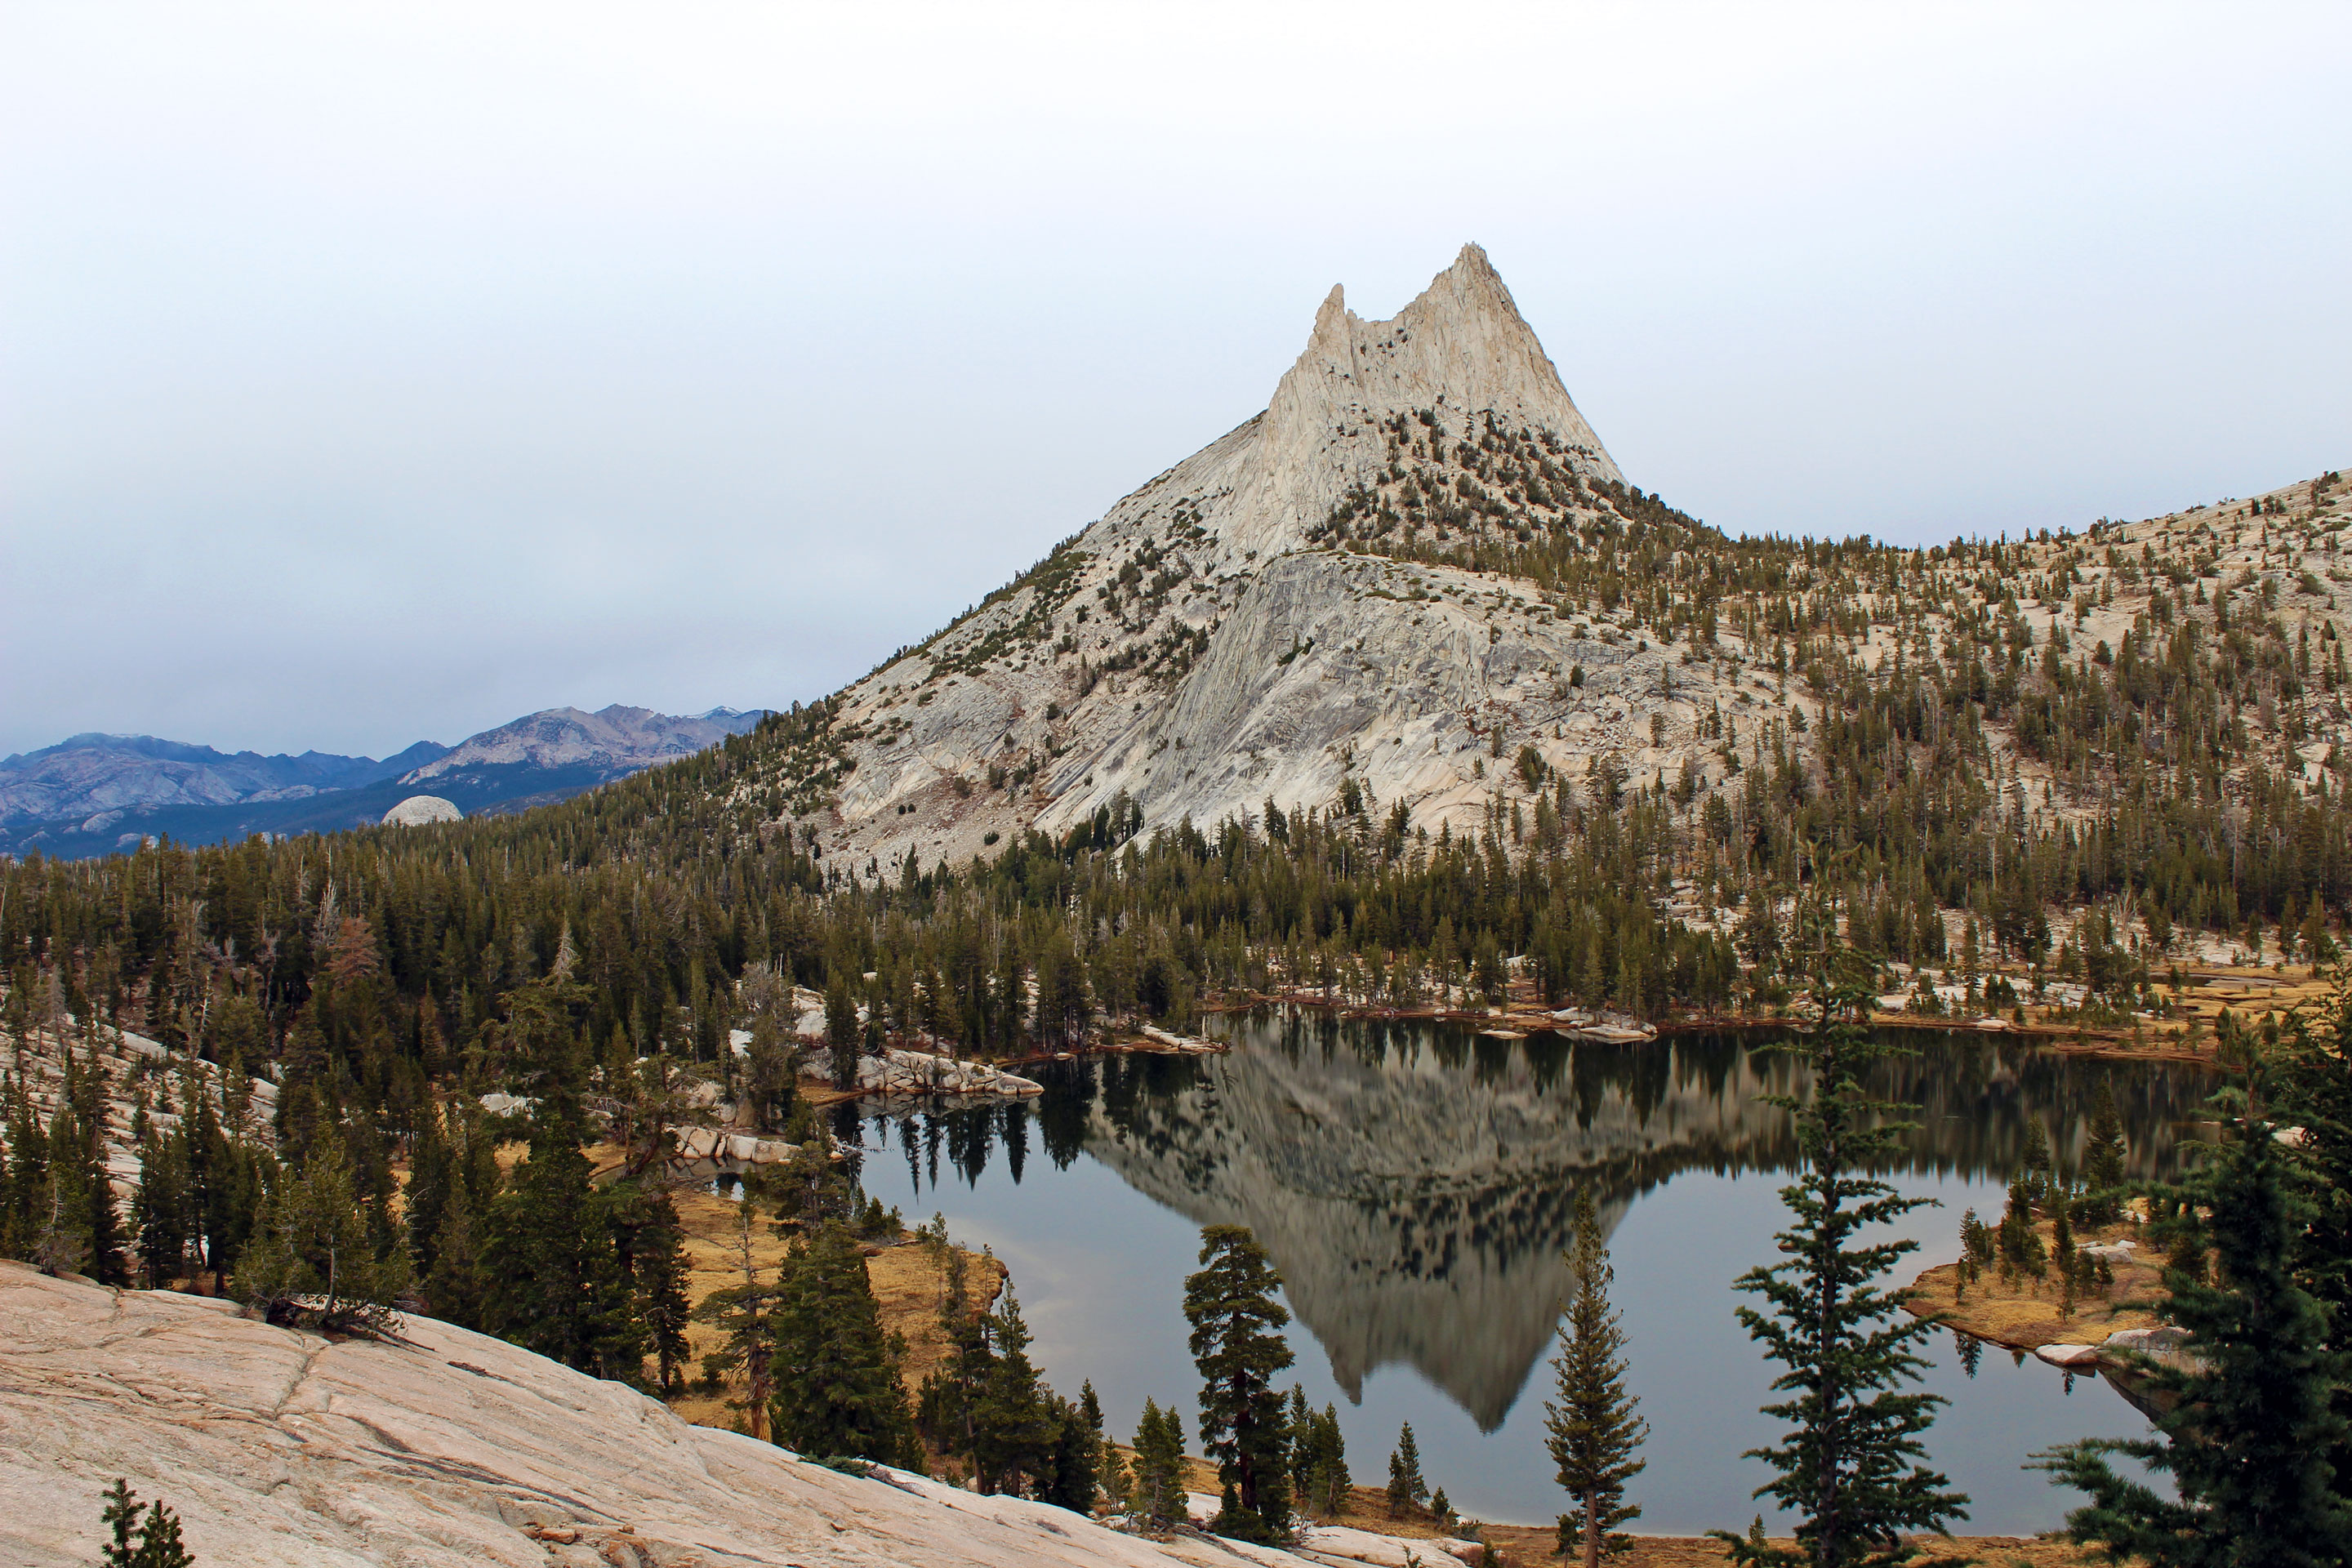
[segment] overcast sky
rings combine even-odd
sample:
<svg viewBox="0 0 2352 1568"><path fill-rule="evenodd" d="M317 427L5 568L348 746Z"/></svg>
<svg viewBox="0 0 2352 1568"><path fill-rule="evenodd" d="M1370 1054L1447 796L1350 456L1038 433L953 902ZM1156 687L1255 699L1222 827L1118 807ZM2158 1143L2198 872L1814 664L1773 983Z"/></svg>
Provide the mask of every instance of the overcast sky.
<svg viewBox="0 0 2352 1568"><path fill-rule="evenodd" d="M97 728L251 748L383 752L555 705L773 706L817 696L927 633L1156 472L1260 409L1335 280L1365 316L1391 314L1470 238L1483 243L1628 478L1723 528L1931 539L2147 513L2298 480L2352 458L2352 7L2327 5L161 5L5 2L0 43L0 753Z"/></svg>

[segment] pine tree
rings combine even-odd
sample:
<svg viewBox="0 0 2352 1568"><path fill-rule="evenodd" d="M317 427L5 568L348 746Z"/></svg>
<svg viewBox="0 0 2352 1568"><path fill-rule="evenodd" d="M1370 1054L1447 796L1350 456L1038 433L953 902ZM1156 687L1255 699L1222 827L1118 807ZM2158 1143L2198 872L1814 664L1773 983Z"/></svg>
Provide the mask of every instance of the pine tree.
<svg viewBox="0 0 2352 1568"><path fill-rule="evenodd" d="M5 1194L5 1212L0 1212L0 1255L16 1258L33 1259L45 1221L52 1207L53 1187L46 1135L39 1130L24 1082L17 1080L12 1099L7 1142L10 1154Z"/></svg>
<svg viewBox="0 0 2352 1568"><path fill-rule="evenodd" d="M257 1224L268 1176L265 1155L233 1138L221 1121L209 1093L194 1097L187 1146L191 1205L205 1265L214 1272L214 1294L225 1291L228 1271L236 1267Z"/></svg>
<svg viewBox="0 0 2352 1568"><path fill-rule="evenodd" d="M1346 1459L1344 1437L1334 1405L1327 1405L1324 1411L1308 1415L1304 1436L1304 1486L1298 1489L1307 1507L1328 1518L1341 1514L1352 1483ZM1299 1468L1294 1458L1294 1474Z"/></svg>
<svg viewBox="0 0 2352 1568"><path fill-rule="evenodd" d="M1316 1416L1308 1403L1302 1384L1294 1382L1286 1407L1286 1439L1288 1445L1290 1480L1294 1495L1304 1500L1304 1506L1313 1507L1313 1499L1309 1485L1309 1475L1314 1458L1313 1444Z"/></svg>
<svg viewBox="0 0 2352 1568"><path fill-rule="evenodd" d="M994 1354L990 1314L974 1310L969 1293L968 1268L961 1252L945 1244L942 1221L943 1289L938 1321L949 1352L942 1365L926 1377L918 1395L916 1417L919 1433L946 1455L961 1457L973 1466L973 1480L987 1491L990 1483L980 1470L977 1409L991 1373Z"/></svg>
<svg viewBox="0 0 2352 1568"><path fill-rule="evenodd" d="M1085 970L1066 934L1057 933L1045 942L1037 960L1036 1034L1041 1040L1063 1047L1083 1042L1091 1013Z"/></svg>
<svg viewBox="0 0 2352 1568"><path fill-rule="evenodd" d="M775 1331L773 1313L779 1294L775 1282L762 1280L755 1265L752 1243L758 1211L755 1191L748 1183L736 1213L735 1259L742 1283L711 1290L691 1311L693 1321L709 1323L723 1331L721 1349L704 1357L706 1373L714 1378L740 1368L747 1377L747 1396L739 1407L746 1411L746 1431L756 1439L766 1438Z"/></svg>
<svg viewBox="0 0 2352 1568"><path fill-rule="evenodd" d="M863 1256L848 1226L830 1220L792 1248L779 1270L771 1407L773 1442L814 1458L854 1457L908 1468L919 1468L920 1455L899 1373L900 1347L883 1331Z"/></svg>
<svg viewBox="0 0 2352 1568"><path fill-rule="evenodd" d="M824 995L827 1043L832 1080L837 1089L849 1089L856 1088L860 1038L856 1000L844 971L836 970L830 975Z"/></svg>
<svg viewBox="0 0 2352 1568"><path fill-rule="evenodd" d="M103 1101L93 1099L89 1077L76 1080L69 1075L69 1093L53 1115L47 1135L50 1210L35 1250L50 1272L79 1272L103 1285L121 1287L131 1283L122 1246L121 1221L104 1159L99 1112Z"/></svg>
<svg viewBox="0 0 2352 1568"><path fill-rule="evenodd" d="M508 1188L493 1205L484 1254L490 1286L483 1317L488 1331L592 1375L620 1379L637 1376L644 1354L643 1334L632 1316L628 1285L615 1248L606 1196L594 1187L574 1122L560 1104L543 1107L532 1128L530 1155L513 1169Z"/></svg>
<svg viewBox="0 0 2352 1568"><path fill-rule="evenodd" d="M432 1268L423 1280L426 1310L436 1319L470 1330L482 1331L492 1292L491 1282L484 1267L478 1225L473 1203L469 1200L447 1203L434 1240Z"/></svg>
<svg viewBox="0 0 2352 1568"><path fill-rule="evenodd" d="M128 1488L127 1478L118 1478L117 1482L103 1494L107 1503L101 1513L101 1522L108 1527L112 1539L104 1551L102 1562L108 1568L135 1568L138 1553L131 1538L142 1513L135 1493Z"/></svg>
<svg viewBox="0 0 2352 1568"><path fill-rule="evenodd" d="M1547 1405L1548 1448L1557 1467L1557 1480L1571 1496L1571 1509L1559 1518L1559 1551L1566 1558L1575 1544L1586 1568L1597 1568L1603 1555L1619 1553L1632 1543L1616 1527L1639 1516L1641 1509L1624 1503L1625 1483L1647 1464L1633 1456L1647 1435L1646 1424L1634 1414L1637 1401L1625 1388L1624 1335L1608 1294L1614 1279L1590 1184L1579 1187L1573 1209L1573 1241L1569 1258L1573 1290L1554 1362L1559 1397Z"/></svg>
<svg viewBox="0 0 2352 1568"><path fill-rule="evenodd" d="M2352 1349L2352 963L2332 970L2329 994L2313 1013L2295 1016L2290 1049L2283 1054L2275 1084L2281 1116L2300 1124L2304 1133L2295 1155L2303 1197L2312 1206L2297 1256L2296 1284L2312 1295L2328 1315L2330 1344ZM2336 1389L2332 1405L2347 1433L2329 1455L2339 1491L2352 1494L2352 1379Z"/></svg>
<svg viewBox="0 0 2352 1568"><path fill-rule="evenodd" d="M429 1280L438 1258L438 1240L451 1207L463 1201L456 1191L459 1179L457 1153L444 1130L444 1114L438 1107L428 1103L419 1117L409 1152L410 1175L403 1194L410 1252L417 1275Z"/></svg>
<svg viewBox="0 0 2352 1568"><path fill-rule="evenodd" d="M2084 1223L2102 1225L2114 1223L2120 1212L2120 1203L2126 1179L2126 1161L2127 1147L2111 1079L2102 1080L2087 1131L2083 1173L2086 1191L2076 1207Z"/></svg>
<svg viewBox="0 0 2352 1568"><path fill-rule="evenodd" d="M317 1139L299 1170L282 1173L266 1203L257 1236L237 1270L238 1297L270 1322L341 1332L381 1335L397 1332L400 1319L394 1306L408 1283L407 1257L396 1247L388 1258L378 1257L355 1194L340 1141L329 1135Z"/></svg>
<svg viewBox="0 0 2352 1568"><path fill-rule="evenodd" d="M1037 1490L1038 1500L1084 1514L1091 1514L1097 1493L1101 1448L1098 1409L1091 1424L1084 1408L1048 1392L1045 1395L1046 1413L1055 1434Z"/></svg>
<svg viewBox="0 0 2352 1568"><path fill-rule="evenodd" d="M1111 1441L1098 1398L1089 1380L1084 1381L1076 1410L1079 1419L1093 1443L1092 1474L1097 1494L1110 1499L1114 1507L1122 1506L1131 1483L1129 1472L1115 1443Z"/></svg>
<svg viewBox="0 0 2352 1568"><path fill-rule="evenodd" d="M751 1038L745 1059L740 1098L754 1131L765 1134L783 1133L791 1127L799 1105L797 1082L797 1051L786 1031L786 1022L780 1015L783 1001L756 1010L751 1020Z"/></svg>
<svg viewBox="0 0 2352 1568"><path fill-rule="evenodd" d="M148 1289L166 1289L178 1279L184 1266L191 1228L191 1205L188 1189L185 1132L162 1133L150 1126L140 1141L141 1177L133 1203L142 1277Z"/></svg>
<svg viewBox="0 0 2352 1568"><path fill-rule="evenodd" d="M1217 1533L1271 1542L1287 1534L1290 1512L1282 1398L1274 1387L1273 1376L1292 1364L1293 1353L1280 1333L1290 1315L1274 1298L1281 1281L1248 1227L1214 1225L1202 1230L1202 1269L1187 1278L1184 1310L1191 1330L1189 1347L1202 1378L1201 1429L1203 1450L1217 1461L1224 1498L1214 1527Z"/></svg>
<svg viewBox="0 0 2352 1568"><path fill-rule="evenodd" d="M1401 1519L1429 1498L1429 1489L1421 1470L1416 1440L1409 1423L1402 1426L1398 1444L1389 1458L1389 1479L1386 1495L1389 1518Z"/></svg>
<svg viewBox="0 0 2352 1568"><path fill-rule="evenodd" d="M2157 1568L2231 1568L2243 1563L2312 1568L2352 1560L2352 1509L2334 1469L2333 1456L2347 1440L2346 1419L2331 1406L2335 1393L2352 1379L2352 1357L2331 1345L2329 1314L2294 1276L2298 1247L2314 1209L2300 1194L2289 1156L2265 1123L2244 1115L2242 1101L2219 1156L2179 1185L2179 1225L2199 1224L2213 1247L2221 1283L2179 1269L2168 1270L2161 1317L2189 1332L2196 1359L2184 1367L2148 1363L2142 1368L2158 1403L2171 1405L2155 1422L2160 1439L2085 1441L2039 1457L2059 1482L2088 1493L2091 1503L2069 1515L2067 1533L2074 1541L2138 1558ZM2109 1455L2119 1455L2171 1478L2179 1500L2114 1471Z"/></svg>
<svg viewBox="0 0 2352 1568"><path fill-rule="evenodd" d="M1028 1356L1029 1333L1009 1283L986 1328L992 1351L971 1415L974 1455L982 1490L1024 1491L1048 1474L1057 1435L1049 1399Z"/></svg>
<svg viewBox="0 0 2352 1568"><path fill-rule="evenodd" d="M1183 1471L1183 1431L1180 1413L1172 1406L1163 1410L1148 1397L1136 1433L1131 1510L1150 1528L1165 1531L1183 1522L1188 1515Z"/></svg>
<svg viewBox="0 0 2352 1568"><path fill-rule="evenodd" d="M682 1228L669 1193L635 1181L623 1181L607 1190L617 1259L630 1285L633 1310L655 1366L653 1387L666 1399L683 1392L688 1348L685 1332L691 1304L685 1291L688 1268Z"/></svg>
<svg viewBox="0 0 2352 1568"><path fill-rule="evenodd" d="M1815 981L1821 1016L1805 1046L1814 1081L1810 1100L1773 1099L1793 1113L1803 1165L1801 1179L1780 1192L1795 1223L1775 1239L1790 1262L1748 1271L1735 1287L1763 1298L1771 1315L1743 1306L1738 1318L1784 1371L1771 1386L1793 1396L1763 1411L1795 1425L1780 1446L1748 1452L1773 1467L1778 1478L1757 1490L1800 1515L1795 1551L1763 1547L1727 1531L1715 1531L1736 1564L1836 1568L1905 1563L1917 1554L1898 1534L1905 1530L1939 1529L1964 1513L1966 1497L1948 1491L1946 1478L1918 1463L1939 1396L1904 1390L1927 1365L1913 1347L1937 1329L1933 1320L1906 1319L1896 1297L1874 1285L1916 1242L1856 1243L1864 1227L1886 1223L1931 1201L1902 1198L1887 1184L1853 1173L1893 1160L1906 1124L1889 1119L1899 1108L1867 1099L1858 1076L1869 1063L1891 1051L1854 1024L1871 1003L1860 987L1832 986L1824 974Z"/></svg>
<svg viewBox="0 0 2352 1568"><path fill-rule="evenodd" d="M175 1513L159 1501L152 1503L142 1511L126 1479L121 1478L102 1495L106 1501L100 1521L108 1527L111 1539L102 1549L102 1568L191 1568L195 1559L184 1549L181 1524ZM135 1545L131 1538L134 1527L138 1536Z"/></svg>

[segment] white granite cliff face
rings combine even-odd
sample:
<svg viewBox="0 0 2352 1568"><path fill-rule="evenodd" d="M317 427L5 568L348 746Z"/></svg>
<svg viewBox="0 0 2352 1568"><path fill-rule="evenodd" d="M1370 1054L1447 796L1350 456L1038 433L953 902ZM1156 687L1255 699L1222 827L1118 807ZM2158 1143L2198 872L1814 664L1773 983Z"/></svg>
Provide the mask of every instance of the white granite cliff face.
<svg viewBox="0 0 2352 1568"><path fill-rule="evenodd" d="M1285 808L1328 805L1349 772L1380 807L1403 798L1423 826L1470 825L1485 805L1484 763L1496 728L1567 764L1600 750L1622 750L1637 764L1654 739L1630 698L1660 686L1666 656L1563 616L1526 581L1333 549L1320 538L1337 506L1401 480L1454 496L1467 447L1498 436L1544 458L1577 488L1543 503L1555 521L1598 514L1622 477L1482 250L1472 245L1392 320L1365 321L1333 291L1265 411L1145 485L1034 570L946 631L844 691L833 734L853 769L828 799L802 802L801 823L885 875L908 852L929 864L981 851L989 833L1065 829L1125 795L1155 825L1213 821L1273 799ZM773 781L792 787L806 759L786 759Z"/></svg>
<svg viewBox="0 0 2352 1568"><path fill-rule="evenodd" d="M743 1436L688 1425L627 1386L593 1379L502 1342L422 1318L408 1321L405 1343L331 1342L240 1318L228 1304L161 1293L109 1291L0 1261L0 1560L16 1568L72 1568L99 1560L100 1494L118 1476L181 1515L186 1545L204 1568L1311 1568L1306 1557L1195 1537L1154 1544L1045 1504L961 1492L913 1477L851 1478Z"/></svg>

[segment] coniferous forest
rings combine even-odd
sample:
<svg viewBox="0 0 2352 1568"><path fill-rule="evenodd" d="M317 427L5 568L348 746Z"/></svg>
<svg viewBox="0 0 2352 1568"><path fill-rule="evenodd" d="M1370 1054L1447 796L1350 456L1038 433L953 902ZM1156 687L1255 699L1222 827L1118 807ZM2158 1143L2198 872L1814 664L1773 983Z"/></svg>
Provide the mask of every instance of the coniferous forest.
<svg viewBox="0 0 2352 1568"><path fill-rule="evenodd" d="M821 994L834 1072L901 1043L998 1061L1080 1047L1108 1026L1191 1026L1204 1010L1265 997L1373 1009L1570 1004L1651 1020L1775 1016L1809 996L1806 966L1832 942L1883 986L1888 973L1961 974L1997 1010L2069 982L2071 1016L2097 1022L2165 1011L2191 936L2313 963L2333 958L2352 880L2352 843L2333 753L2314 781L2270 770L2247 722L2282 731L2343 684L2340 646L2289 638L2259 594L2179 606L2160 588L2122 646L2082 652L2024 626L2007 578L2028 563L1999 545L1962 542L1927 558L1874 546L1742 542L1693 604L1660 598L1658 634L1712 642L1720 615L1814 706L1714 719L1716 776L1638 777L1607 755L1573 775L1496 738L1493 791L1477 828L1431 827L1345 781L1331 799L1203 824L1153 821L1124 796L1057 837L1030 830L966 865L854 863L794 802L840 778L835 704L801 705L700 755L519 816L196 847L158 842L105 860L0 862L0 961L10 1039L0 1253L99 1279L228 1290L276 1322L363 1334L419 1309L667 1396L747 1379L749 1428L812 1454L948 1468L982 1484L1056 1500L1132 1491L1145 1518L1167 1513L1178 1411L1152 1409L1128 1463L1091 1405L1049 1389L1029 1361L1018 1304L949 1295L939 1321L949 1361L915 1388L876 1312L858 1240L899 1227L840 1170L800 1086L797 988ZM698 1303L690 1299L667 1159L714 1098L803 1153L762 1174L743 1208L789 1244L780 1266ZM1335 1497L1337 1426L1277 1408L1269 1363L1200 1430L1232 1477L1227 1527L1273 1538L1299 1498ZM1972 581L1975 607L1894 666L1857 651L1852 599L1948 582ZM1681 524L1636 492L1620 552L1503 563L1604 600L1655 567L1648 531ZM134 1201L118 1204L102 1157L109 1107L129 1100L142 1171ZM2120 1520L2136 1506L2084 1451L2053 1458ZM27 1060L44 1039L61 1052L59 1092L42 1100ZM163 1059L109 1066L110 1029L157 1042ZM694 1321L723 1329L725 1350L697 1367L687 1339ZM2164 568L2116 557L2103 580ZM2029 793L2017 758L2050 775Z"/></svg>

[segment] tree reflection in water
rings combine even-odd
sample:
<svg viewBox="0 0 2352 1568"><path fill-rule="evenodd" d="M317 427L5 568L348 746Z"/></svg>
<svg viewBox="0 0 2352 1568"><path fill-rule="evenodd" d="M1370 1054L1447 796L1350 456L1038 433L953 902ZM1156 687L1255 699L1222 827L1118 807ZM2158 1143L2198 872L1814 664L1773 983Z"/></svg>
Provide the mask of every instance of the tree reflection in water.
<svg viewBox="0 0 2352 1568"><path fill-rule="evenodd" d="M1454 1025L1349 1021L1268 1013L1227 1020L1234 1051L1217 1058L1111 1057L1055 1067L1042 1100L960 1107L909 1103L867 1108L867 1135L897 1145L917 1192L951 1179L973 1184L1000 1154L1017 1183L1035 1141L1057 1170L1087 1153L1194 1225L1249 1225L1277 1263L1292 1309L1328 1357L1335 1380L1352 1398L1381 1365L1409 1363L1488 1432L1499 1426L1548 1348L1565 1284L1562 1258L1575 1187L1595 1183L1604 1224L1612 1229L1634 1198L1686 1170L1786 1172L1796 1155L1789 1118L1760 1097L1803 1091L1805 1070L1763 1036L1684 1036L1623 1047L1538 1035L1523 1041L1487 1040ZM2000 1182L2021 1158L2028 1114L2041 1118L2064 1170L2079 1158L2098 1087L2111 1083L2126 1126L2134 1176L2169 1174L2212 1082L2180 1066L2072 1057L1994 1036L1910 1036L1916 1053L1882 1063L1872 1089L1883 1098L1920 1105L1907 1170Z"/></svg>

